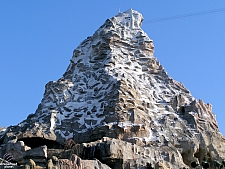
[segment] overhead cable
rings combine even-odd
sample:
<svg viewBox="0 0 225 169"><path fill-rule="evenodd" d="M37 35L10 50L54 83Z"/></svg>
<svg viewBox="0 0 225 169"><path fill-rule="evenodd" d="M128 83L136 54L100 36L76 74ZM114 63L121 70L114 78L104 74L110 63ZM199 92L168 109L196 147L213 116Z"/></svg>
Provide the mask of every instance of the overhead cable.
<svg viewBox="0 0 225 169"><path fill-rule="evenodd" d="M160 18L148 20L147 20L142 23L148 23L159 22L169 20L178 19L183 18L196 16L201 15L216 13L221 12L225 12L225 8L219 8L221 9L217 9L205 11L192 13L186 14L178 15L167 17Z"/></svg>

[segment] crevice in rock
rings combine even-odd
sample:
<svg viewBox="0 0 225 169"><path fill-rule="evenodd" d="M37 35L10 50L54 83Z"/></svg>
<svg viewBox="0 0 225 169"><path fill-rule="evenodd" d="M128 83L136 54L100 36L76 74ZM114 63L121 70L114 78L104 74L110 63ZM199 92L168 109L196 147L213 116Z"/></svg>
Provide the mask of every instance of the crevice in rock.
<svg viewBox="0 0 225 169"><path fill-rule="evenodd" d="M183 106L181 106L178 111L181 115L184 115L185 113L185 107Z"/></svg>
<svg viewBox="0 0 225 169"><path fill-rule="evenodd" d="M111 158L106 149L108 149L109 148L104 147L108 145L102 146L104 145L98 144L95 146L88 146L83 148L83 152L81 154L81 158L84 160L92 160L97 159L101 162L107 165L113 169L121 169L125 168L123 166L124 162L122 158L121 159L117 158Z"/></svg>
<svg viewBox="0 0 225 169"><path fill-rule="evenodd" d="M34 148L46 145L48 148L61 149L65 146L53 140L50 140L38 137L32 137L30 138L26 138L18 139L18 141L23 141L25 144L26 145L32 148Z"/></svg>

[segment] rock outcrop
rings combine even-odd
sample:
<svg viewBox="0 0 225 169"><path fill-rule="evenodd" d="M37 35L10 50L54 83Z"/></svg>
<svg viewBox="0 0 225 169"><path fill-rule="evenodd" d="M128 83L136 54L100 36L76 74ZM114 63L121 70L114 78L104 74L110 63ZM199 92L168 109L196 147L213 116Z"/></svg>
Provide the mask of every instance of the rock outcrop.
<svg viewBox="0 0 225 169"><path fill-rule="evenodd" d="M104 163L114 169L131 168L182 168L189 168L193 162L199 163L208 162L212 168L214 160L222 161L225 157L225 139L219 131L216 119L210 104L206 104L201 100L196 100L182 83L176 81L169 76L164 68L154 56L154 46L152 41L141 28L143 18L141 14L131 9L107 20L93 35L82 42L74 51L68 67L63 76L57 81L52 81L46 84L44 96L35 113L28 115L27 119L15 126L11 126L0 132L0 158L5 153L11 153L17 160L19 164L24 165L31 159L39 166L45 166L59 168L67 168L72 166L80 169L86 165L95 166L99 168L109 168ZM63 150L67 139L72 139L76 144L68 150Z"/></svg>

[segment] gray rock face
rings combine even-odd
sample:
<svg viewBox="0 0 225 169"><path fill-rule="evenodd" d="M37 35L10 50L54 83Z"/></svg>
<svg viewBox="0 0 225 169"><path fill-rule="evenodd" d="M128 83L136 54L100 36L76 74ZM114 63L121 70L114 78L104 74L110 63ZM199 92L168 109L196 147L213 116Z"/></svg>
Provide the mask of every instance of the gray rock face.
<svg viewBox="0 0 225 169"><path fill-rule="evenodd" d="M135 10L129 10L109 19L90 37L83 41L74 51L70 64L63 76L57 81L52 81L46 84L44 96L35 113L28 116L26 120L15 126L10 127L0 132L0 155L6 152L10 152L16 156L20 156L20 152L29 152L26 147L34 148L46 145L48 149L62 148L65 141L71 138L80 146L76 153L81 158L89 160L90 154L85 156L84 151L97 150L99 154L90 157L99 159L114 168L144 168L151 164L159 168L164 165L171 168L178 168L190 166L193 161L200 162L206 159L213 167L213 160L220 161L225 158L225 139L219 131L215 116L212 111L212 106L194 98L189 91L183 84L172 79L154 56L154 46L151 39L140 27L144 17ZM115 138L102 142L96 141L106 138Z"/></svg>
<svg viewBox="0 0 225 169"><path fill-rule="evenodd" d="M106 165L101 163L100 161L96 160L80 160L82 159L75 155L72 155L71 160L63 159L65 160L59 160L59 167L62 169L72 169L70 168L79 169L87 169L85 168L92 169L109 169L111 168Z"/></svg>
<svg viewBox="0 0 225 169"><path fill-rule="evenodd" d="M116 139L104 138L95 142L85 143L81 144L77 144L73 149L74 153L80 156L84 159L92 159L97 157L99 160L107 164L112 168L118 169L127 168L125 169L134 168L139 168L146 169L149 163L155 168L159 162L164 164L173 168L175 166L170 164L176 161L177 167L181 168L187 166L181 161L181 157L176 148L172 145L162 146L158 147L152 146L146 146L134 144ZM162 157L162 154L166 159L165 161Z"/></svg>

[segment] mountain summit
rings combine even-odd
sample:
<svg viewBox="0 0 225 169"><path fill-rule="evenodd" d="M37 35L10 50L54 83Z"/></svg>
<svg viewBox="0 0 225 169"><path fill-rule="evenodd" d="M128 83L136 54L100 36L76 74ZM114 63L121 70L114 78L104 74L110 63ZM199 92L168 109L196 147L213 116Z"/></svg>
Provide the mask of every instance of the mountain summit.
<svg viewBox="0 0 225 169"><path fill-rule="evenodd" d="M182 83L176 81L168 75L164 68L154 56L154 46L152 41L141 28L143 17L139 12L130 9L107 20L94 34L83 41L74 51L68 67L63 76L57 81L50 81L45 87L44 96L35 113L28 115L27 119L15 126L11 126L0 132L0 157L6 152L16 156L15 152L11 147L16 143L34 149L46 145L48 149L60 149L64 147L65 141L72 139L76 144L77 155L84 159L96 158L114 168L141 168L160 165L175 168L192 166L206 162L213 166L213 160L222 161L225 157L225 139L219 131L215 116L212 111L212 106L194 98L189 91ZM107 155L104 155L103 149L106 145L110 147ZM23 153L29 150L17 150ZM92 156L86 154L92 152Z"/></svg>

